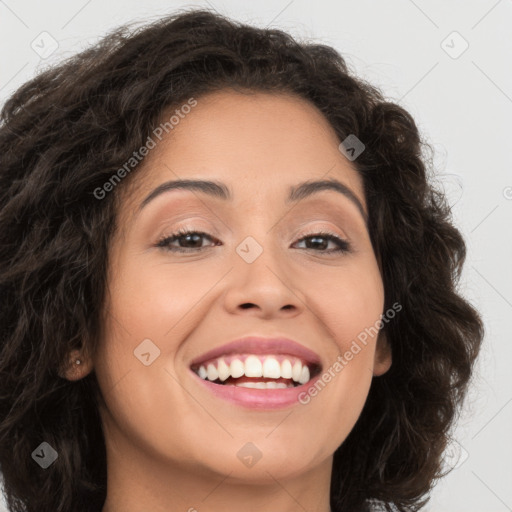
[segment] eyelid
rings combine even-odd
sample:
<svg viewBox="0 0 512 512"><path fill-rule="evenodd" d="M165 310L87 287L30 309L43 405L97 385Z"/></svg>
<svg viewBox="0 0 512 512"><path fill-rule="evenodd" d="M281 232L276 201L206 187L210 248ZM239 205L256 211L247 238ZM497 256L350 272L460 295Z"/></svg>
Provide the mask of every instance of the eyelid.
<svg viewBox="0 0 512 512"><path fill-rule="evenodd" d="M164 238L167 236L171 236L175 233L181 231L186 231L203 232L217 238L223 236L219 231L219 230L214 227L212 222L207 223L206 219L200 217L190 218L187 217L186 220L175 222L169 225L164 225L159 231L158 239Z"/></svg>
<svg viewBox="0 0 512 512"><path fill-rule="evenodd" d="M177 224L171 228L165 229L163 233L157 237L158 241L172 236L179 232L185 231L194 232L201 232L214 238L219 239L223 236L213 226L203 227L195 223L187 224ZM295 230L294 231L291 240L292 243L311 235L315 235L321 232L328 232L333 235L338 237L347 242L352 243L350 237L345 234L341 229L337 228L321 226L316 225L307 229L302 226ZM188 218L186 222L190 222Z"/></svg>
<svg viewBox="0 0 512 512"><path fill-rule="evenodd" d="M346 232L331 222L319 221L310 222L301 224L298 228L293 231L292 239L297 239L298 237L302 237L316 234L320 232L330 232L334 235L352 244L351 238L346 234Z"/></svg>

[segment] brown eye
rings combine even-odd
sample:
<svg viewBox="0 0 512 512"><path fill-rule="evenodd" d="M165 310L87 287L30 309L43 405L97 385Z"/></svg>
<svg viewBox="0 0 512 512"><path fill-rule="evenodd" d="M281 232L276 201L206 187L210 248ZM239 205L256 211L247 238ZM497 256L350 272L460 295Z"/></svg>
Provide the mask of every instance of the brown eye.
<svg viewBox="0 0 512 512"><path fill-rule="evenodd" d="M343 239L332 233L321 232L306 236L299 240L299 242L306 241L306 247L303 247L304 249L327 253L350 252L350 245L348 241ZM328 249L329 243L335 246L335 248Z"/></svg>
<svg viewBox="0 0 512 512"><path fill-rule="evenodd" d="M190 252L204 249L208 247L203 245L203 240L206 238L213 242L215 240L205 232L181 230L180 231L165 237L158 242L157 247L165 248L166 250L180 252ZM178 246L172 245L174 242L178 242Z"/></svg>

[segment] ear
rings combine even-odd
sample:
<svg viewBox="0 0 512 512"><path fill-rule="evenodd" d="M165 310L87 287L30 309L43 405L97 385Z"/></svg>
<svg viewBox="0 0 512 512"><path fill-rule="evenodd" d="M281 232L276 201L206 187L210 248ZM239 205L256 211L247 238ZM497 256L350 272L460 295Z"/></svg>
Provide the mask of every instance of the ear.
<svg viewBox="0 0 512 512"><path fill-rule="evenodd" d="M391 346L388 340L386 335L384 333L380 333L378 337L375 351L374 364L373 375L378 376L382 375L388 371L391 366L392 362L392 353Z"/></svg>
<svg viewBox="0 0 512 512"><path fill-rule="evenodd" d="M92 358L87 355L85 351L79 350L72 350L69 355L68 360L64 367L58 372L61 377L71 381L76 381L82 379L92 371L93 367Z"/></svg>

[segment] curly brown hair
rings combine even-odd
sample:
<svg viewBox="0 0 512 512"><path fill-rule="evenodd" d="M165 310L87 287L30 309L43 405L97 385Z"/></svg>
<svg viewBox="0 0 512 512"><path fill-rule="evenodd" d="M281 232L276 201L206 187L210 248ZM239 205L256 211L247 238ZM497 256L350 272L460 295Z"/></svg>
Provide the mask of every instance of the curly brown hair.
<svg viewBox="0 0 512 512"><path fill-rule="evenodd" d="M458 412L463 403L484 334L480 315L456 290L466 253L464 240L452 222L446 198L431 185L424 142L411 115L395 103L386 101L380 91L351 72L342 56L326 45L299 42L280 30L255 28L203 10L186 10L139 28L120 27L89 49L36 76L13 93L0 114L0 460L7 503L12 512L100 511L106 496L106 458L104 438L97 406L99 390L94 371L75 383L60 377L72 349L83 348L93 353L102 330L110 243L118 224L119 193L132 180L130 175L101 201L93 194L145 141L158 124L163 111L210 92L227 89L295 94L318 107L342 141L353 133L367 148L352 164L363 178L372 244L380 264L385 291L385 310L398 301L403 311L383 327L393 350L393 365L387 373L373 380L365 406L353 430L334 454L330 501L333 511L387 510L412 511L422 508L434 481L442 475L442 455ZM58 460L45 472L30 457L43 439L58 451Z"/></svg>

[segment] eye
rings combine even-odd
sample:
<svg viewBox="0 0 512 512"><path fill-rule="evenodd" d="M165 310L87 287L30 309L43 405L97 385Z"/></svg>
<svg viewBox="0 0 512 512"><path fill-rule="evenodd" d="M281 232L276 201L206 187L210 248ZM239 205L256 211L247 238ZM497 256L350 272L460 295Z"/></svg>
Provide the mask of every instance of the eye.
<svg viewBox="0 0 512 512"><path fill-rule="evenodd" d="M159 240L156 246L171 252L180 252L184 253L197 252L221 244L221 242L213 237L204 232L182 229L168 236L166 236ZM327 232L318 232L303 237L295 243L305 242L307 247L298 247L301 249L309 250L326 254L341 253L347 253L351 251L350 243L333 233ZM208 246L203 246L204 239L209 239L212 243ZM329 244L333 244L334 248L328 248Z"/></svg>
<svg viewBox="0 0 512 512"><path fill-rule="evenodd" d="M300 239L297 243L305 241L307 246L303 249L330 254L335 253L347 253L351 251L350 243L333 233L327 232L321 232L317 233L311 234ZM327 250L329 243L335 244L335 248Z"/></svg>
<svg viewBox="0 0 512 512"><path fill-rule="evenodd" d="M194 252L208 248L201 245L204 237L212 241L214 241L214 245L219 245L220 242L204 232L182 229L177 232L163 238L156 244L159 247L172 252ZM172 244L178 241L178 246Z"/></svg>

